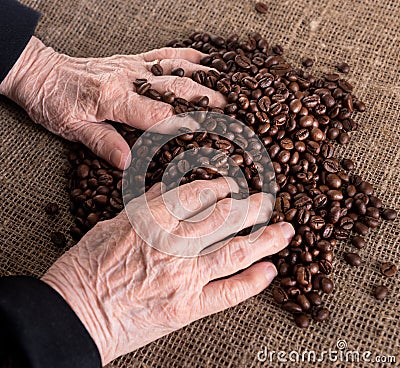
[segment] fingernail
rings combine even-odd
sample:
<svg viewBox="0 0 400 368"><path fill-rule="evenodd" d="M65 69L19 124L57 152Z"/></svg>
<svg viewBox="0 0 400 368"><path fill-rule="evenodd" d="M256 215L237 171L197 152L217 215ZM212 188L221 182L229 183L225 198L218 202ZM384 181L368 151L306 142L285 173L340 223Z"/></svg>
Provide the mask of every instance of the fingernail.
<svg viewBox="0 0 400 368"><path fill-rule="evenodd" d="M113 149L110 155L110 160L113 165L117 167L120 167L121 162L122 158L122 152L118 149Z"/></svg>
<svg viewBox="0 0 400 368"><path fill-rule="evenodd" d="M272 263L268 263L267 262L266 267L265 275L268 282L269 283L271 283L275 277L276 277L278 273L276 268Z"/></svg>
<svg viewBox="0 0 400 368"><path fill-rule="evenodd" d="M295 232L293 226L289 223L285 222L281 222L280 224L281 230L285 237L288 243L290 242Z"/></svg>

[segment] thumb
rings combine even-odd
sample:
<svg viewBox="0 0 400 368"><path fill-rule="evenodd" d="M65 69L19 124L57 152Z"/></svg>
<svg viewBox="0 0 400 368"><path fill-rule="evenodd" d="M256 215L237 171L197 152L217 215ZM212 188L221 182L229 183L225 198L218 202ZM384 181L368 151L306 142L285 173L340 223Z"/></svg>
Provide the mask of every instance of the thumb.
<svg viewBox="0 0 400 368"><path fill-rule="evenodd" d="M118 133L114 127L107 123L103 122L98 123L86 122L76 136L76 139L86 146L95 154L119 169L123 170L130 162L130 150L128 145L122 136Z"/></svg>

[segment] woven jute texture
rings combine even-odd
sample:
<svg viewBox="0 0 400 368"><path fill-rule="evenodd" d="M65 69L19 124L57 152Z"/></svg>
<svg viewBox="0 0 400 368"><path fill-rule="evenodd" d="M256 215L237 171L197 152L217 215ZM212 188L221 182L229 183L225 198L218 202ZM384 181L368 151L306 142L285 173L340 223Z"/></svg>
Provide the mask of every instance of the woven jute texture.
<svg viewBox="0 0 400 368"><path fill-rule="evenodd" d="M194 30L208 31L226 36L233 32L244 35L257 30L274 44L279 43L284 47L286 57L295 64L305 56L310 56L315 60L314 73L332 71L337 61L346 60L352 67L349 77L355 86L355 93L368 105L368 111L356 117L362 129L352 134L352 144L339 149L339 157L353 158L357 163L357 172L372 183L387 206L400 211L399 168L400 161L400 4L393 0L267 0L268 13L261 15L254 10L255 1L177 0L150 0L146 1L124 0L23 0L43 14L36 35L58 51L81 57L106 56L118 53L136 53L162 46L170 39L187 37ZM382 261L400 263L400 222L398 218L395 222L385 222L367 236L368 246L360 252L365 262L361 268L351 268L342 261L341 251L351 249L347 244L339 245L333 278L336 283L335 291L324 302L331 312L331 319L325 324L313 323L308 330L297 329L289 316L273 303L269 290L234 308L202 320L111 363L109 367L286 367L290 366L305 367L370 367L372 363L360 362L352 365L327 359L315 364L280 362L259 362L256 355L264 345L269 351L302 352L308 349L318 354L336 348L338 340L345 340L350 350L356 350L361 354L370 350L373 355L394 355L397 360L396 366L400 365L400 298L399 275L385 280L378 270ZM1 167L0 214L0 275L26 274L40 276L62 254L50 245L50 232L56 230L67 232L73 220L68 211L67 179L65 175L68 168L66 157L67 143L34 125L22 110L8 101L2 100L0 104ZM377 302L371 295L373 286L382 282L390 288L390 294L384 302ZM61 214L54 219L49 219L42 208L50 200L61 205Z"/></svg>

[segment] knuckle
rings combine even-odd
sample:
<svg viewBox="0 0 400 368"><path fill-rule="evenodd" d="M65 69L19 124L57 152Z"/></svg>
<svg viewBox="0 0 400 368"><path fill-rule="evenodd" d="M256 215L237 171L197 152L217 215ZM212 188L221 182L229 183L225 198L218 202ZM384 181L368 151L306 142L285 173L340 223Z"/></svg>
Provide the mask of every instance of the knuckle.
<svg viewBox="0 0 400 368"><path fill-rule="evenodd" d="M222 289L222 293L221 298L227 306L234 306L241 302L244 298L245 293L242 284L238 284L234 287L230 287L228 283L226 283Z"/></svg>
<svg viewBox="0 0 400 368"><path fill-rule="evenodd" d="M158 109L152 108L149 110L148 119L152 124L159 122L173 115L173 110L172 106L168 106L167 104L164 108L164 106L160 105Z"/></svg>
<svg viewBox="0 0 400 368"><path fill-rule="evenodd" d="M246 247L248 242L243 239L241 239L236 241L233 245L233 249L229 252L231 256L232 261L230 261L234 264L241 265L245 264L248 258L248 256L250 248Z"/></svg>
<svg viewBox="0 0 400 368"><path fill-rule="evenodd" d="M180 95L183 96L188 94L193 91L196 87L192 84L195 83L190 79L186 77L176 77L171 83L171 88L175 93Z"/></svg>

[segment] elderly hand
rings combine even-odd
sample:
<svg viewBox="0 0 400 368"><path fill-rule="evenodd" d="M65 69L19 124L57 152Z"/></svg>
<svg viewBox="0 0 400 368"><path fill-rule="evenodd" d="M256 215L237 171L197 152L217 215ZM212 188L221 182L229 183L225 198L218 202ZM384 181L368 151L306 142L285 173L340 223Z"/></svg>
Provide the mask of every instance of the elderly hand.
<svg viewBox="0 0 400 368"><path fill-rule="evenodd" d="M153 341L198 319L233 306L258 293L268 286L276 275L276 269L272 263L264 261L255 263L262 258L277 252L286 246L294 234L291 224L281 223L258 229L255 237L246 236L233 238L224 246L215 246L229 235L243 228L267 221L273 208L271 196L264 193L255 194L247 199L238 200L226 197L231 191L232 183L222 177L211 181L196 181L162 194L160 183L155 185L145 195L131 201L116 218L98 224L74 247L60 258L41 279L60 293L80 318L98 346L104 365L121 355L132 351ZM179 257L157 250L164 247L153 238L149 241L160 248L148 245L148 239L142 239L134 228L144 226L151 228L154 220L173 235L189 239L198 238L209 232L213 232L213 243L202 243L202 249L212 246L214 250L195 257ZM173 212L166 204L176 194L181 206L176 205ZM196 222L191 222L190 218L202 213L208 215ZM173 215L174 211L184 218L179 219Z"/></svg>
<svg viewBox="0 0 400 368"><path fill-rule="evenodd" d="M128 124L139 129L145 130L160 121L173 115L173 108L169 105L137 94L134 89L133 81L138 78L146 78L158 92L172 91L179 97L191 100L205 95L209 97L211 106L222 107L226 102L221 94L198 84L186 77L179 77L167 75L156 77L150 71L152 65L159 62L166 74L170 74L173 68L182 67L188 75L198 69L209 70L209 68L196 64L204 54L193 49L181 49L165 48L136 55L123 56L119 55L105 58L75 58L55 52L52 48L46 47L39 39L32 37L25 50L0 86L0 93L8 97L24 108L32 119L54 133L72 141L79 141L88 147L97 155L119 168L123 169L130 152L128 145L113 127L104 120L111 120Z"/></svg>

